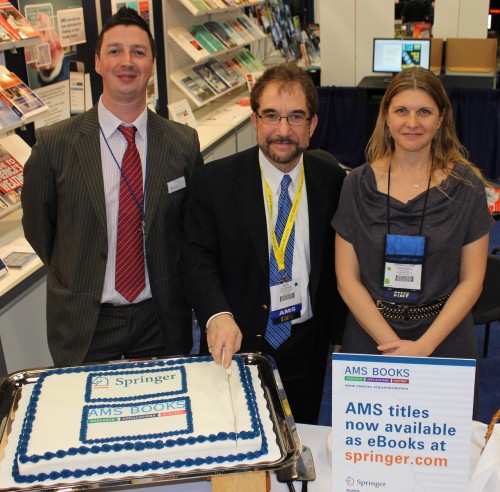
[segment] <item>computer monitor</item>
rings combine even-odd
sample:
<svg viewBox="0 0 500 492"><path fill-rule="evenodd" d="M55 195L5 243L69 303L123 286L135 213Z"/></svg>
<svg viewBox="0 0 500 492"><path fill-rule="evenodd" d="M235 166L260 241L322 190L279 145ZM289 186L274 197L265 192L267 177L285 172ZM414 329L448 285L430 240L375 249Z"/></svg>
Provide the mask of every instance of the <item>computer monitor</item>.
<svg viewBox="0 0 500 492"><path fill-rule="evenodd" d="M431 38L375 38L373 44L373 72L391 73L394 74L411 67L418 66L429 69L430 68L431 42Z"/></svg>

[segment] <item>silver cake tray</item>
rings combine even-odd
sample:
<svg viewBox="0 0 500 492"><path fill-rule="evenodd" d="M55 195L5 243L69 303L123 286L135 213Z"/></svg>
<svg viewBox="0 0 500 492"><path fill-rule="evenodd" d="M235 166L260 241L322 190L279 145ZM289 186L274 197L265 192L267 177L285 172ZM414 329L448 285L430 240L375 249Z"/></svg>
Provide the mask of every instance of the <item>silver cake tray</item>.
<svg viewBox="0 0 500 492"><path fill-rule="evenodd" d="M55 485L44 486L39 485L3 488L0 483L0 492L33 491L73 491L118 488L150 484L157 485L183 481L204 480L215 475L256 471L273 471L293 466L302 452L302 446L297 429L289 408L280 378L273 359L261 353L236 354L242 358L245 364L257 366L281 456L274 461L258 464L231 464L208 469L200 469L183 472L177 471L135 476L129 474L125 477L116 477L112 479L59 482ZM39 368L19 371L9 375L0 382L0 466L5 456L5 450L12 425L15 419L19 400L25 386L35 384L42 372L51 368ZM176 356L167 359L178 359L184 357ZM127 360L120 360L115 363L127 362Z"/></svg>

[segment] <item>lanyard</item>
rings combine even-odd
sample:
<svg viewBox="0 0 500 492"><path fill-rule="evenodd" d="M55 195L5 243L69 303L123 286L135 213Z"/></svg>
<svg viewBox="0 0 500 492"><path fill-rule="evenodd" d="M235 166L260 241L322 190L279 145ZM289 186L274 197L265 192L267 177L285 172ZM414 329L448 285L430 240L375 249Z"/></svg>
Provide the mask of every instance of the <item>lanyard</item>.
<svg viewBox="0 0 500 492"><path fill-rule="evenodd" d="M265 194L270 216L269 222L271 230L272 245L279 271L285 270L285 262L284 262L286 247L294 224L301 198L304 180L304 167L302 166L296 195L292 205L282 237L279 246L278 244L273 223L273 198L271 190L262 172L262 167L260 167L265 189Z"/></svg>
<svg viewBox="0 0 500 492"><path fill-rule="evenodd" d="M145 215L145 211L146 185L146 179L144 179L144 185L142 203L140 203L130 185L124 173L114 154L104 133L101 126L99 124L99 128L105 142L113 159L115 162L120 172L121 177L124 181L134 200L139 210L141 215L142 229L143 235L145 231L145 221L146 223ZM145 178L147 177L147 162L148 160L146 155Z"/></svg>
<svg viewBox="0 0 500 492"><path fill-rule="evenodd" d="M390 199L390 186L391 166L392 162L390 162L388 172L388 176L387 187L388 185L387 194L387 224L388 234L390 234L390 205L389 207ZM420 225L419 236L422 236L423 225L425 213L431 181L431 170L429 176L428 183L424 200L424 204L423 206Z"/></svg>

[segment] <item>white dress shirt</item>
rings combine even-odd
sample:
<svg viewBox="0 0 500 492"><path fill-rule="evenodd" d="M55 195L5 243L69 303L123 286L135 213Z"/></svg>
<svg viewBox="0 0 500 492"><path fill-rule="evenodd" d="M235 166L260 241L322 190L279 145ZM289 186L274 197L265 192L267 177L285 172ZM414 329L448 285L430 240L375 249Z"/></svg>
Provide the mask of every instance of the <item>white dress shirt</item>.
<svg viewBox="0 0 500 492"><path fill-rule="evenodd" d="M108 110L104 105L101 98L98 104L98 114L100 129L100 144L102 168L106 210L108 246L107 263L101 303L110 303L128 304L130 302L115 290L115 282L117 236L120 183L121 175L119 167L127 147L126 139L118 129L119 125L134 126L138 129L135 136L136 145L140 155L143 173L143 186L146 181L147 169L147 107L132 124L125 124ZM134 301L135 304L151 297L151 291L146 263L145 268L146 286ZM144 204L147 202L147 191L144 187ZM144 216L147 217L147 209L144 205Z"/></svg>
<svg viewBox="0 0 500 492"><path fill-rule="evenodd" d="M301 314L300 318L293 320L292 324L305 322L312 317L312 311L310 303L309 288L310 260L309 223L308 214L308 207L306 183L304 180L301 198L295 222L295 233L292 270L292 278L299 278L302 304ZM274 228L276 223L278 211L278 202L281 189L281 182L284 175L288 174L292 181L289 187L289 192L290 198L293 204L298 187L299 180L303 164L303 156L301 156L300 161L292 171L288 173L284 173L271 164L262 152L259 149L259 159L261 167L263 179L263 190L264 188L264 177L273 195L273 207L272 228ZM268 235L269 255L271 255L272 245L270 217L269 206L264 198L265 204Z"/></svg>

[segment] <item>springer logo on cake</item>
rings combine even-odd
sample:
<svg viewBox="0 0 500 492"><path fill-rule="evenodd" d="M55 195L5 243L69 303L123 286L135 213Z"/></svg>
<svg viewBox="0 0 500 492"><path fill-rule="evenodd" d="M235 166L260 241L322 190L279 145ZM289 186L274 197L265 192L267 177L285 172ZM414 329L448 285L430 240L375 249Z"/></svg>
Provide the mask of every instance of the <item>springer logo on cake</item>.
<svg viewBox="0 0 500 492"><path fill-rule="evenodd" d="M87 377L85 396L85 401L89 403L96 402L127 401L162 396L171 396L186 393L186 372L183 366L167 367L125 371L107 371L90 373Z"/></svg>

